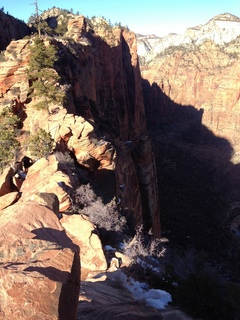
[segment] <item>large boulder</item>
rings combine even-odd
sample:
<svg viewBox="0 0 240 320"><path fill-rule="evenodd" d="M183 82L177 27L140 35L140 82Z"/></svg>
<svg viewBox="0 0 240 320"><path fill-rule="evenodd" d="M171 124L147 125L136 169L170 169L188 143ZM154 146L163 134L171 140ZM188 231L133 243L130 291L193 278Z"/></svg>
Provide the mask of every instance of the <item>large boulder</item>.
<svg viewBox="0 0 240 320"><path fill-rule="evenodd" d="M96 227L89 221L88 217L81 215L71 215L63 214L61 221L62 225L66 231L67 235L71 238L71 240L81 248L80 257L81 255L81 271L82 279L86 278L87 274L91 271L105 271L107 268L107 264L105 256L103 250L101 242L97 233Z"/></svg>
<svg viewBox="0 0 240 320"><path fill-rule="evenodd" d="M13 319L24 320L49 319L71 320L76 319L77 308L80 284L80 263L79 248L69 239L61 225L55 213L48 207L31 200L27 201L20 200L17 204L11 206L0 212L0 241L1 245L0 256L0 319Z"/></svg>
<svg viewBox="0 0 240 320"><path fill-rule="evenodd" d="M76 181L74 176L70 172L68 173L63 172L58 169L58 162L54 154L47 157L49 158L41 158L30 167L27 174L26 179L23 183L21 189L23 199L27 199L37 193L55 193L58 198L59 202L59 211L62 212L68 209L71 205L73 189L74 189Z"/></svg>

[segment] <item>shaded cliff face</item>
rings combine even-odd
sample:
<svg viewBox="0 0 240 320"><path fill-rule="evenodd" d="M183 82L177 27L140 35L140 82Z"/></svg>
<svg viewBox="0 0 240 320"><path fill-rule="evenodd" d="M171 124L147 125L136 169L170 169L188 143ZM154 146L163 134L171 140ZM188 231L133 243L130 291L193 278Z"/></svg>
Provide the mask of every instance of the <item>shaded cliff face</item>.
<svg viewBox="0 0 240 320"><path fill-rule="evenodd" d="M6 14L2 11L0 11L0 50L5 50L6 48L13 39L20 39L27 35L30 35L31 32L29 27L23 22L15 18L10 15Z"/></svg>
<svg viewBox="0 0 240 320"><path fill-rule="evenodd" d="M174 244L184 247L192 247L210 253L211 257L222 260L230 270L237 261L235 252L239 252L238 245L238 233L236 229L239 213L239 189L240 185L239 174L239 89L240 68L239 61L239 37L224 45L217 45L212 41L208 40L198 44L193 44L170 47L148 63L141 66L144 90L146 113L149 131L154 143L158 175L162 222L163 232L167 234ZM236 224L232 226L235 218ZM233 272L238 273L236 268Z"/></svg>
<svg viewBox="0 0 240 320"><path fill-rule="evenodd" d="M117 193L125 210L136 214L137 224L142 223L150 230L154 221L155 235L160 234L158 195L156 187L155 163L150 141L147 135L141 80L137 56L137 42L134 34L125 30L114 29L110 32L104 29L101 25L94 29L95 33L101 35L101 38L87 34L87 29L85 25L85 20L80 18L69 22L68 34L80 43L82 51L82 61L76 71L76 63L72 63L73 68L69 74L73 75L72 81L74 88L73 98L76 111L86 117L93 118L98 126L99 134L110 140L116 148L116 169ZM87 42L91 43L90 47L82 45ZM124 183L124 188L118 188ZM89 83L93 85L85 85Z"/></svg>
<svg viewBox="0 0 240 320"><path fill-rule="evenodd" d="M231 146L231 150L227 157L232 163L238 165L239 161L240 143L239 145L240 115L239 111L240 103L240 93L239 80L240 76L239 51L239 43L240 39L238 36L234 41L227 43L223 46L217 45L211 41L207 41L198 46L195 45L169 48L167 54L161 54L149 64L142 67L142 74L145 79L145 87L147 95L147 115L149 123L149 128L155 128L159 125L171 127L170 125L181 127L180 131L184 133L185 138L189 141L200 143L206 140L205 134L208 129L217 137L227 140ZM227 198L238 202L236 187L239 183L238 179L232 170L225 170L231 181ZM225 154L224 147L219 153Z"/></svg>
<svg viewBox="0 0 240 320"><path fill-rule="evenodd" d="M155 170L155 163L150 140L147 134L141 80L136 51L136 39L133 33L115 27L110 31L100 26L93 29L88 26L84 17L69 20L68 31L64 39L50 39L58 49L58 60L56 64L56 69L61 78L61 84L67 87L67 101L64 109L59 105L52 105L48 112L34 109L35 99L28 99L29 82L26 76L26 72L29 56L29 48L32 44L32 39L12 42L10 47L15 49L17 56L12 58L11 50L6 51L1 75L2 93L1 106L20 106L25 109L26 115L21 133L23 141L26 132L34 133L40 127L51 133L60 151L71 150L74 154L79 164L84 167L102 195L109 201L114 196L118 198L119 208L123 210L132 225L135 226L143 223L147 230L153 228L154 236L160 236L160 224L158 200L158 193Z"/></svg>
<svg viewBox="0 0 240 320"><path fill-rule="evenodd" d="M220 46L211 41L207 41L198 46L194 45L170 48L166 54L161 54L149 64L142 67L142 74L144 78L150 81L150 83L156 82L157 84L167 96L177 104L194 106L198 110L203 109L202 123L212 130L214 134L228 139L234 147L236 153L233 161L236 163L240 161L238 155L240 148L238 136L239 134L239 124L240 90L239 86L240 70L239 57L240 53L239 48L240 39L239 37L230 43ZM168 103L165 101L160 108L159 113L169 112Z"/></svg>

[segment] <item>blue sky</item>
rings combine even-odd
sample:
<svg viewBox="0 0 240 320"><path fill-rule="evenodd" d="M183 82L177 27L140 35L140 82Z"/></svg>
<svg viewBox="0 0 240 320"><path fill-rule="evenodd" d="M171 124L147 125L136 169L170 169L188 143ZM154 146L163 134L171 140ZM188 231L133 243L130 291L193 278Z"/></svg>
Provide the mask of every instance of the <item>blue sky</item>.
<svg viewBox="0 0 240 320"><path fill-rule="evenodd" d="M127 26L133 31L137 33L148 34L155 34L160 36L164 36L171 32L182 33L189 27L207 23L213 17L218 14L227 12L236 15L240 18L240 0L172 0L170 1L152 0L73 0L69 1L63 0L38 0L38 5L39 9L46 10L55 6L61 8L70 10L72 8L74 13L78 12L89 18L93 16L103 16L112 23L119 22L123 25ZM15 17L26 22L30 15L34 13L35 8L32 4L36 0L0 0L0 8L4 7L4 10Z"/></svg>

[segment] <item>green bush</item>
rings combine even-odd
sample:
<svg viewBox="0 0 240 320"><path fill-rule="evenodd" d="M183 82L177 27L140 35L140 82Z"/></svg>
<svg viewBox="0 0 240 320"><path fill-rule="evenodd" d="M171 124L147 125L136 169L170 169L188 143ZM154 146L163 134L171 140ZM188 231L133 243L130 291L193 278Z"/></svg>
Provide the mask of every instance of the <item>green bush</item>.
<svg viewBox="0 0 240 320"><path fill-rule="evenodd" d="M19 120L17 116L12 113L9 108L4 108L0 115L0 163L1 167L5 166L9 162L14 159L14 155L19 145L19 143L17 139L17 131L16 131Z"/></svg>
<svg viewBox="0 0 240 320"><path fill-rule="evenodd" d="M35 37L33 45L30 46L30 56L28 72L28 78L32 81L31 92L30 97L39 97L42 101L35 107L47 109L50 103L63 103L65 95L61 89L59 83L60 78L57 73L54 69L54 63L58 60L57 54L57 50L55 46L51 44L45 47L44 41L38 37Z"/></svg>
<svg viewBox="0 0 240 320"><path fill-rule="evenodd" d="M50 137L52 136L44 130L43 129L39 129L34 135L31 135L26 143L26 145L32 156L38 159L44 157L45 157L52 152L54 144L54 140Z"/></svg>

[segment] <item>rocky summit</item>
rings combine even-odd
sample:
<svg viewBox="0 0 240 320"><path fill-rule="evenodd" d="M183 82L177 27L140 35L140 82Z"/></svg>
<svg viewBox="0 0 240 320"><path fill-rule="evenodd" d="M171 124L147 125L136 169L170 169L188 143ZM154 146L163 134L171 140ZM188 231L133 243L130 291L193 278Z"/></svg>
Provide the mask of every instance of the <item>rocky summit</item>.
<svg viewBox="0 0 240 320"><path fill-rule="evenodd" d="M40 21L31 16L29 26L0 10L0 19L0 160L0 319L47 319L136 319L191 320L238 319L240 290L239 261L240 182L239 159L240 148L239 139L239 50L240 18L227 13L218 15L204 25L187 29L183 35L172 34L164 38L136 35L126 27L112 25L103 18L89 18L55 7L42 13Z"/></svg>

